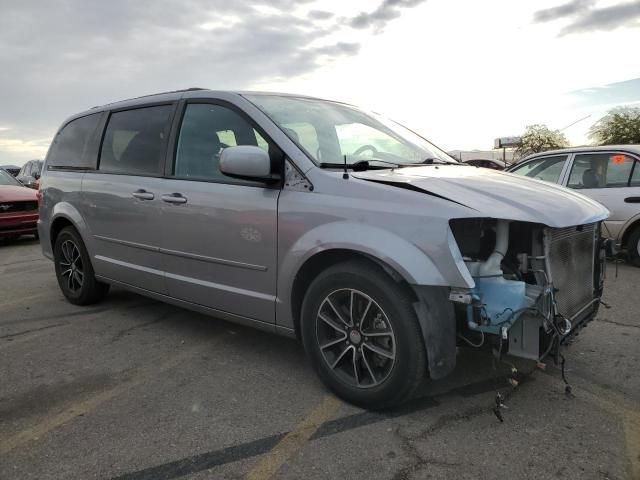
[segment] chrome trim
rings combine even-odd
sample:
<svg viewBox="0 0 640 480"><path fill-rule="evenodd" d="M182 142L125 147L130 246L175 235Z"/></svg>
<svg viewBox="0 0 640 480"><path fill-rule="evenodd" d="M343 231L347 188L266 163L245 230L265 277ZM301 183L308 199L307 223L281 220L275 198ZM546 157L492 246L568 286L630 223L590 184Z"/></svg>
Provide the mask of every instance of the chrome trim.
<svg viewBox="0 0 640 480"><path fill-rule="evenodd" d="M107 277L96 275L97 279L104 282L121 287L144 296L180 307L184 308L238 324L247 326L286 336L291 336L290 331L285 331L283 326L277 329L275 324L235 314L222 310L216 309L199 304L183 300L139 287Z"/></svg>
<svg viewBox="0 0 640 480"><path fill-rule="evenodd" d="M245 289L230 286L198 279L151 268L138 265L106 257L97 254L94 259L147 273L156 275L185 282L232 293L274 302L277 298L273 295L265 294Z"/></svg>

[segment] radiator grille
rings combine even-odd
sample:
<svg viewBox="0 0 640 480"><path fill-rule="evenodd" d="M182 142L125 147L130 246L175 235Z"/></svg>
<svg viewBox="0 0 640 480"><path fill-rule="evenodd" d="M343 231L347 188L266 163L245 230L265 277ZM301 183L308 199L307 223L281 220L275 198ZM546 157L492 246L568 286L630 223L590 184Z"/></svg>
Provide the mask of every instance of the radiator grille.
<svg viewBox="0 0 640 480"><path fill-rule="evenodd" d="M22 202L0 202L0 214L5 213L9 213L25 211L33 211L38 209L38 203L35 201L26 201Z"/></svg>
<svg viewBox="0 0 640 480"><path fill-rule="evenodd" d="M567 317L572 316L593 299L593 290L595 253L594 249L596 236L597 224L590 224L581 226L547 230L549 240L548 245L549 250L550 268L554 286L557 290L556 297L559 313Z"/></svg>

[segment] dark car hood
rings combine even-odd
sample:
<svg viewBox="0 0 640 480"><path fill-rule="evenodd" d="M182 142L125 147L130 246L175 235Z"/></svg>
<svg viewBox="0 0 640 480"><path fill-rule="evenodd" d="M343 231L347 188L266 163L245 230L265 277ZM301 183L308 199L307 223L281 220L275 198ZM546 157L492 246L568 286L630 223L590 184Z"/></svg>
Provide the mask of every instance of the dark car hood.
<svg viewBox="0 0 640 480"><path fill-rule="evenodd" d="M0 185L0 202L29 201L37 201L37 192L34 190L27 187L16 186L6 185Z"/></svg>
<svg viewBox="0 0 640 480"><path fill-rule="evenodd" d="M541 223L554 228L584 224L599 221L608 217L609 213L607 209L597 202L572 190L550 183L499 171L462 165L427 165L391 170L375 170L364 172L354 172L352 176L365 180L383 183L425 192L465 206L478 212L481 216L502 219Z"/></svg>

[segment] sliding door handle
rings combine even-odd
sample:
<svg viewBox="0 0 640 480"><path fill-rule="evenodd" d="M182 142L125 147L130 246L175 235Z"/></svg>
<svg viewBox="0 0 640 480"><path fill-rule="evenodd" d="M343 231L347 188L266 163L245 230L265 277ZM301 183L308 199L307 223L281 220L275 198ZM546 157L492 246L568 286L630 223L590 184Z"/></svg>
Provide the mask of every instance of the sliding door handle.
<svg viewBox="0 0 640 480"><path fill-rule="evenodd" d="M173 204L183 204L187 203L187 198L182 195L183 194L177 193L174 193L170 194L166 194L161 196L161 199L165 202Z"/></svg>
<svg viewBox="0 0 640 480"><path fill-rule="evenodd" d="M153 200L154 198L154 194L150 192L148 192L142 189L140 189L132 193L132 196L140 200Z"/></svg>

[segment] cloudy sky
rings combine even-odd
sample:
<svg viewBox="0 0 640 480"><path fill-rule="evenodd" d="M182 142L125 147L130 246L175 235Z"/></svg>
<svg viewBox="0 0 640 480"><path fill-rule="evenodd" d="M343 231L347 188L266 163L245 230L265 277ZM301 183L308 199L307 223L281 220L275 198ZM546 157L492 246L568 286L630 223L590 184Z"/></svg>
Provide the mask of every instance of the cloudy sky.
<svg viewBox="0 0 640 480"><path fill-rule="evenodd" d="M36 0L0 0L0 163L21 163L32 158L42 158L58 125L67 116L88 107L143 94L195 86L219 89L256 89L301 93L351 102L385 114L413 128L446 149L490 149L496 136L518 135L526 125L540 122L560 129L583 117L590 116L564 131L574 144L586 143L586 129L611 106L640 103L640 1L576 0L362 0L349 2L342 0L61 0L53 3Z"/></svg>

